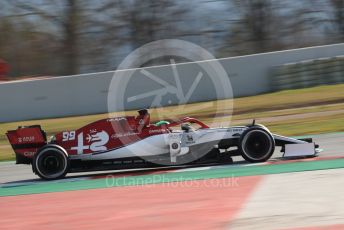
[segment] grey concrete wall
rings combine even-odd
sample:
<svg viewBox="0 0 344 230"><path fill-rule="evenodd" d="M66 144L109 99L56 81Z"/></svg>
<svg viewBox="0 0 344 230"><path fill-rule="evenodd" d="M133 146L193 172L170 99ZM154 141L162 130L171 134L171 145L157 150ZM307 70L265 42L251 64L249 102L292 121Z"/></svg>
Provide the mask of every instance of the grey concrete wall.
<svg viewBox="0 0 344 230"><path fill-rule="evenodd" d="M284 64L273 68L272 74L270 75L271 79L270 80L272 84L272 90L277 91L291 89L304 88L316 86L326 84L337 84L344 83L344 56L334 56L336 57L327 58L315 59L304 61Z"/></svg>
<svg viewBox="0 0 344 230"><path fill-rule="evenodd" d="M108 87L115 72L97 73L38 80L11 82L0 84L0 122L57 117L103 113L108 112L107 100L109 91L115 97L117 91ZM292 50L245 56L220 59L218 60L223 66L229 77L233 90L234 97L254 95L271 91L273 86L269 77L272 67L293 62L344 55L344 44L333 45ZM119 86L118 93L124 87L126 88L124 95L118 95L126 99L142 93L150 92L162 86L151 81L143 76L139 69L135 70L128 70L132 77L126 86ZM209 77L205 76L200 81L194 93L188 102L204 101L228 97L229 94L215 92L214 84ZM189 63L176 65L183 82L183 86L190 87L200 67L215 61ZM173 72L171 66L157 66L144 69L173 85ZM150 107L152 99L148 98L129 102L124 99L123 104L124 109L135 109L141 107ZM173 100L173 95L169 95L161 99L161 105L165 105L178 103L178 99Z"/></svg>

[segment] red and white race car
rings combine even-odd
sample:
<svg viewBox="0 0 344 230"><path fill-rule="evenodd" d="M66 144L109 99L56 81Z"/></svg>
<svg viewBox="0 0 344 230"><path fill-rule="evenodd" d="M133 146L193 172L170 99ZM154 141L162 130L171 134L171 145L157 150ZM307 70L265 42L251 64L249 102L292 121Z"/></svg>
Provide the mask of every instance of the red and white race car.
<svg viewBox="0 0 344 230"><path fill-rule="evenodd" d="M232 163L232 156L241 155L247 162L265 162L274 154L275 146L280 146L285 157L315 156L318 151L318 145L313 144L312 139L296 139L273 134L263 125L255 124L222 128L211 128L197 119L186 117L180 120L171 122L163 121L154 124L150 124L150 115L146 109L138 111L138 116L131 116L103 119L89 124L79 129L57 133L48 141L45 133L39 125L18 128L7 132L7 136L15 152L17 164L32 164L33 172L44 179L56 179L64 177L68 172L75 172L99 170L136 168L172 165L188 165L204 163ZM195 124L199 129L194 129Z"/></svg>

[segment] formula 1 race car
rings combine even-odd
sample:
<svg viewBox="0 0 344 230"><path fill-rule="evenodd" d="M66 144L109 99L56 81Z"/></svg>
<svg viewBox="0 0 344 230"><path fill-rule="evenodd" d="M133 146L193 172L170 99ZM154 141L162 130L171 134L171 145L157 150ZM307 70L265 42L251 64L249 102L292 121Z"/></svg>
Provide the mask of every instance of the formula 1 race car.
<svg viewBox="0 0 344 230"><path fill-rule="evenodd" d="M253 123L249 125L223 128L211 128L197 119L187 117L173 122L161 121L155 124L150 124L150 115L146 109L138 111L138 116L129 116L103 119L89 124L79 129L57 133L47 141L46 133L38 125L23 127L9 131L6 134L15 152L17 164L32 164L33 172L43 179L55 179L62 178L69 172L136 168L179 165L191 165L205 163L232 163L232 156L241 155L247 162L265 162L274 154L275 146L280 146L284 157L295 157L316 156L319 146L313 143L312 139L296 139L273 134L263 125ZM196 124L198 129L193 128Z"/></svg>

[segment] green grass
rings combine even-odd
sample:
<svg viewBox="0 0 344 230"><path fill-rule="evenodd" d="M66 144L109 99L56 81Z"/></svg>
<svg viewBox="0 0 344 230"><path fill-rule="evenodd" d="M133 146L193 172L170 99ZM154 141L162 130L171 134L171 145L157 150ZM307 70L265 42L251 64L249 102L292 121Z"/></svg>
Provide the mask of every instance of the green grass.
<svg viewBox="0 0 344 230"><path fill-rule="evenodd" d="M198 118L206 123L219 122L229 120L232 113L235 115L232 118L233 124L241 124L240 120L258 118L263 118L280 116L328 111L339 111L344 110L344 83L339 85L323 86L304 89L290 90L255 96L239 98L234 100L221 100L213 102L206 102L190 104L186 106L175 106L153 109L151 111L153 121L186 116L192 116ZM292 119L285 118L279 121L271 122L264 122L272 131L284 135L300 135L344 131L344 112L336 115L320 115L312 118ZM10 160L14 159L13 152L6 139L5 134L7 130L14 129L21 125L25 125L40 124L49 136L57 132L76 129L84 125L96 120L108 117L110 114L98 114L96 115L80 116L64 118L47 119L6 123L0 124L0 160ZM110 116L131 115L136 114L135 110L122 113L114 113ZM214 111L217 111L218 117Z"/></svg>
<svg viewBox="0 0 344 230"><path fill-rule="evenodd" d="M289 136L299 136L307 134L315 134L335 132L340 132L344 131L344 114L339 115L327 116L322 117L318 117L310 119L306 119L289 120L269 123L269 122L265 123L269 128L273 132Z"/></svg>

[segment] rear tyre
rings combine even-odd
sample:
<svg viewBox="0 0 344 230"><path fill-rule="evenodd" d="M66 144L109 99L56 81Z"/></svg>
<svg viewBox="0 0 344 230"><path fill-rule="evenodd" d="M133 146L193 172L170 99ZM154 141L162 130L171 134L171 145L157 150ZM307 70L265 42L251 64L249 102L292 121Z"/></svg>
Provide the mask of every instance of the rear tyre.
<svg viewBox="0 0 344 230"><path fill-rule="evenodd" d="M274 152L275 146L275 142L273 137L270 132L266 129L262 127L257 126L255 127L251 127L248 129L241 135L239 145L239 149L243 158L247 161L252 163L263 162L267 161L271 157Z"/></svg>
<svg viewBox="0 0 344 230"><path fill-rule="evenodd" d="M33 170L37 175L43 179L47 180L51 180L63 178L67 173L69 171L70 163L67 152L62 147L55 145L47 145L39 150L34 156L32 164Z"/></svg>

